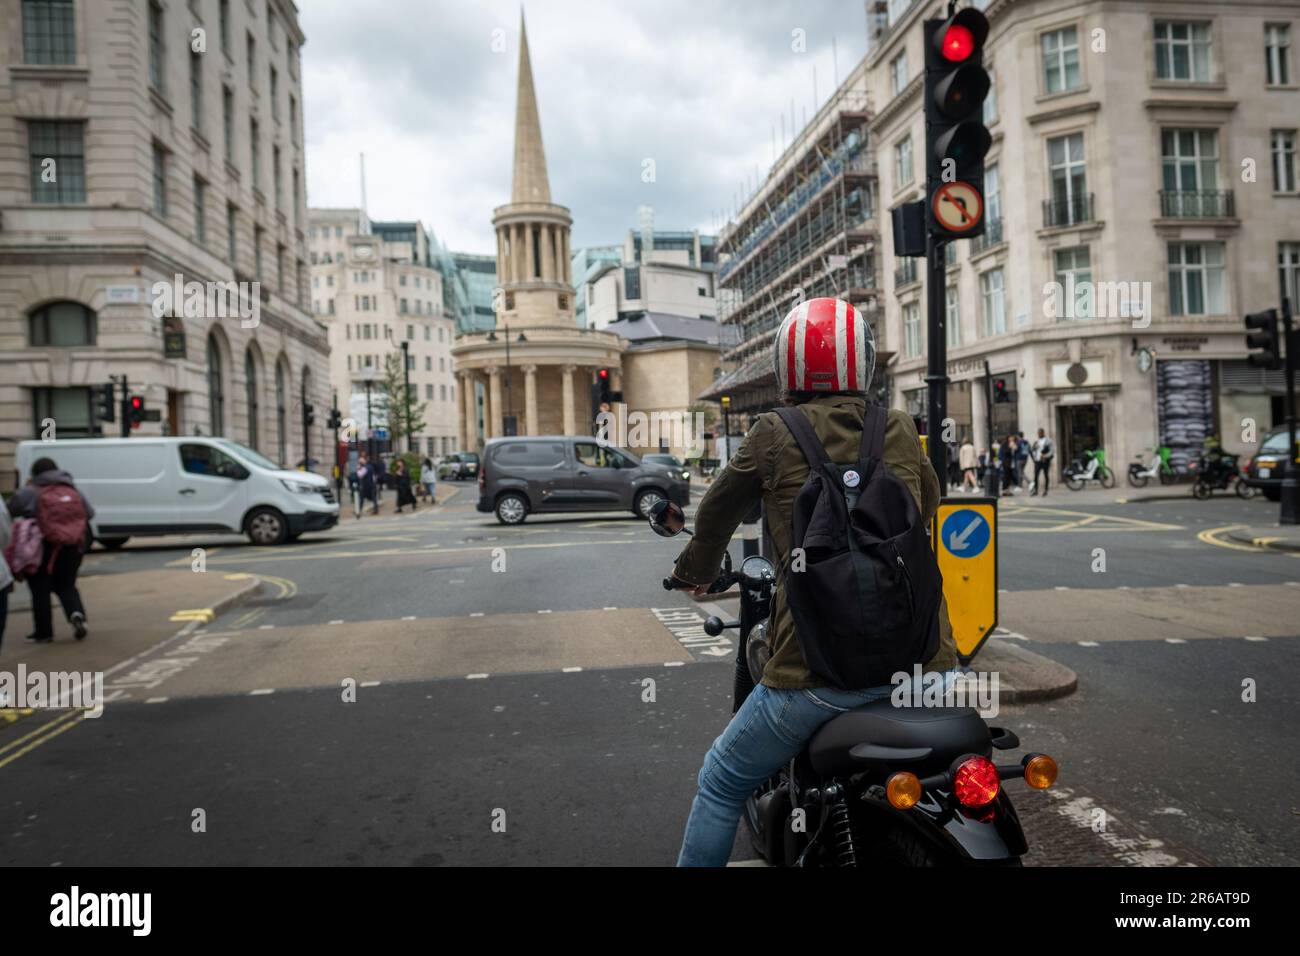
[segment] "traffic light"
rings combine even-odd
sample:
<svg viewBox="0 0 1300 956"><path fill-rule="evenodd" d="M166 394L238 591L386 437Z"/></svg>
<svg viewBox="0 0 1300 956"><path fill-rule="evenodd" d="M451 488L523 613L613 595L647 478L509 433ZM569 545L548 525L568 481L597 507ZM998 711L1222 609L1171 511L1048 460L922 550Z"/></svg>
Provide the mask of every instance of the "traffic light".
<svg viewBox="0 0 1300 956"><path fill-rule="evenodd" d="M1279 327L1277 309L1270 309L1266 311L1250 314L1245 317L1246 329L1251 330L1246 337L1247 347L1251 352L1247 359L1253 367L1268 369L1281 369L1281 354L1279 346Z"/></svg>
<svg viewBox="0 0 1300 956"><path fill-rule="evenodd" d="M597 372L600 399L598 400L602 403L609 403L611 400L610 377L610 372L608 368L602 368Z"/></svg>
<svg viewBox="0 0 1300 956"><path fill-rule="evenodd" d="M116 387L112 382L95 387L97 417L99 421L111 423L116 420Z"/></svg>
<svg viewBox="0 0 1300 956"><path fill-rule="evenodd" d="M938 239L971 238L984 233L984 158L991 145L991 135L982 122L982 107L990 88L990 77L983 67L983 45L990 29L986 16L969 6L947 18L924 21L925 62L924 107L926 130L927 223L930 234Z"/></svg>
<svg viewBox="0 0 1300 956"><path fill-rule="evenodd" d="M995 378L993 382L994 403L1004 403L1010 400L1006 378Z"/></svg>
<svg viewBox="0 0 1300 956"><path fill-rule="evenodd" d="M340 411L336 408L332 408L327 421L328 428L335 431L341 428L342 424L342 417Z"/></svg>
<svg viewBox="0 0 1300 956"><path fill-rule="evenodd" d="M304 406L304 421L307 426L311 426L315 424L314 405L309 403Z"/></svg>
<svg viewBox="0 0 1300 956"><path fill-rule="evenodd" d="M129 417L131 428L138 428L141 423L145 418L145 405L143 396L137 395L131 395L129 401Z"/></svg>

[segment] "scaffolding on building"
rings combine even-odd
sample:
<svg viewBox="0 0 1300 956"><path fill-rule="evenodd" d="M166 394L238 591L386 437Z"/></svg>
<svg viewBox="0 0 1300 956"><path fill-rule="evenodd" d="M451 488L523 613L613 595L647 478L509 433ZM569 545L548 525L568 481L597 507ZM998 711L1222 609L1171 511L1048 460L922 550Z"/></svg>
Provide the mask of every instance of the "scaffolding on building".
<svg viewBox="0 0 1300 956"><path fill-rule="evenodd" d="M871 325L878 349L878 365L887 359L877 296L876 257L877 238L875 154L867 135L871 112L866 91L841 87L775 163L765 182L718 237L718 320L740 328L741 344L723 354L723 373L700 397L715 401L728 394L732 410L754 414L772 407L778 401L770 348L777 327L794 303L820 296L843 298L853 304Z"/></svg>

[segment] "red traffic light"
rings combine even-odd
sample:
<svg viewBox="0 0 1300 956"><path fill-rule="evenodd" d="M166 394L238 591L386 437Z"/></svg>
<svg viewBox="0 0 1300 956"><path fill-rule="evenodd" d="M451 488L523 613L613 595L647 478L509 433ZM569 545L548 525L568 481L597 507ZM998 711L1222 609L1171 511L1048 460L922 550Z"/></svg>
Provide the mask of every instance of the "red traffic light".
<svg viewBox="0 0 1300 956"><path fill-rule="evenodd" d="M599 370L598 375L602 380L608 379L609 375L608 369L603 368Z"/></svg>
<svg viewBox="0 0 1300 956"><path fill-rule="evenodd" d="M142 410L144 402L140 396L132 396L130 400L132 410L137 411Z"/></svg>
<svg viewBox="0 0 1300 956"><path fill-rule="evenodd" d="M949 61L960 62L969 58L976 46L976 42L971 30L959 23L952 23L947 28L941 40L940 49L942 55Z"/></svg>

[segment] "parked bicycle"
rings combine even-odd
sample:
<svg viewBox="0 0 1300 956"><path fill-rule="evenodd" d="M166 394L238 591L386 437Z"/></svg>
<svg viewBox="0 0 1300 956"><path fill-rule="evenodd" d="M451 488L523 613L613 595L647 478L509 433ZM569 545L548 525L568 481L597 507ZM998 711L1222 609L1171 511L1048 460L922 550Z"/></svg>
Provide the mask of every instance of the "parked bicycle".
<svg viewBox="0 0 1300 956"><path fill-rule="evenodd" d="M1095 481L1103 488L1113 488L1116 484L1114 473L1106 466L1104 449L1093 449L1083 451L1083 458L1077 458L1063 470L1064 483L1071 491L1081 490L1087 483Z"/></svg>
<svg viewBox="0 0 1300 956"><path fill-rule="evenodd" d="M1153 450L1154 454L1150 463L1144 465L1140 457L1130 463L1127 476L1130 484L1139 488L1145 487L1151 478L1157 478L1162 485L1173 484L1177 479L1177 475L1170 464L1170 448L1166 446L1159 446Z"/></svg>

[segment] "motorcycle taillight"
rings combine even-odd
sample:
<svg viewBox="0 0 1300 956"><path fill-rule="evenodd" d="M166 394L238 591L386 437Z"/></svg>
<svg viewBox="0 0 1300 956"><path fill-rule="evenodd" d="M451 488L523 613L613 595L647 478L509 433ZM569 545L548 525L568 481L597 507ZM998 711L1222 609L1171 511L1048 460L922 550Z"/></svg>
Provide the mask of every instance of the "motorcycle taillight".
<svg viewBox="0 0 1300 956"><path fill-rule="evenodd" d="M1000 788L1000 782L998 772L995 766L989 759L982 756L971 756L960 763L953 774L953 792L958 802L967 807L977 808L986 806L996 798Z"/></svg>

